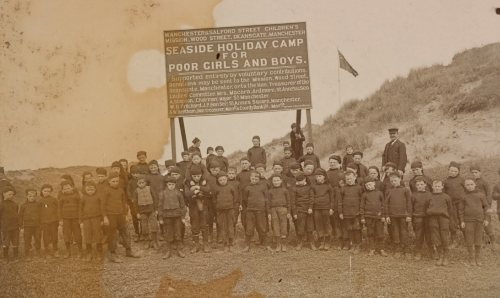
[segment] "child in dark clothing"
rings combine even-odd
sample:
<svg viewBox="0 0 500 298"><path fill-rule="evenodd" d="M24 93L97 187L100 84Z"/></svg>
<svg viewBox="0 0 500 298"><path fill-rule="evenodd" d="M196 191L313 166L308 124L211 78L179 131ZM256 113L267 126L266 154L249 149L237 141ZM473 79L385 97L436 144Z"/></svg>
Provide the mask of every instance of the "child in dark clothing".
<svg viewBox="0 0 500 298"><path fill-rule="evenodd" d="M64 258L68 258L72 256L71 247L72 242L76 242L79 250L79 254L82 255L82 238L79 218L80 196L73 186L69 181L63 181L61 184L61 192L58 199L59 203L59 209L60 217L63 222L63 234L66 250Z"/></svg>
<svg viewBox="0 0 500 298"><path fill-rule="evenodd" d="M345 171L347 170L346 166L351 163L354 163L353 154L354 150L352 146L350 145L349 144L346 148L346 153L343 158L342 163L343 170Z"/></svg>
<svg viewBox="0 0 500 298"><path fill-rule="evenodd" d="M205 176L206 179L211 191L211 198L208 202L207 206L208 211L207 215L208 215L207 221L208 227L208 232L209 242L217 241L215 243L222 243L220 227L217 223L217 211L215 205L215 201L213 196L214 192L217 187L217 176L220 171L221 166L217 160L214 160L211 165L211 168L209 168L210 174ZM214 240L213 233L213 227L215 223L216 227L217 236L216 234L216 240Z"/></svg>
<svg viewBox="0 0 500 298"><path fill-rule="evenodd" d="M235 233L236 231L236 225L238 221L239 213L239 207L241 204L241 194L240 183L236 180L237 176L237 172L236 168L232 167L230 167L229 166L227 176L228 174L228 184L236 190L238 195L237 197L237 201L235 202L234 211L234 219Z"/></svg>
<svg viewBox="0 0 500 298"><path fill-rule="evenodd" d="M90 261L94 258L98 258L100 260L102 257L102 241L103 236L102 231L101 196L96 191L96 186L94 182L88 182L84 187L82 197L80 201L80 210L79 212L81 220L83 224L83 234L86 246L85 260Z"/></svg>
<svg viewBox="0 0 500 298"><path fill-rule="evenodd" d="M207 162L207 166L203 165L201 155L197 152L196 152L192 154L191 163L189 164L185 173L183 173L179 171L182 175L186 177L190 177L191 176L190 171L192 167L197 167L201 168L202 172L203 175L206 176L210 175L209 170L206 170L211 168L216 159L212 159L211 162Z"/></svg>
<svg viewBox="0 0 500 298"><path fill-rule="evenodd" d="M251 172L250 167L251 165L247 157L244 157L240 159L241 172L237 174L236 179L238 181L240 189L240 198L242 198L242 194L245 189L249 184L250 186L250 174ZM241 201L241 207L239 207L240 212L241 216L241 222L243 226L244 230L246 230L246 202Z"/></svg>
<svg viewBox="0 0 500 298"><path fill-rule="evenodd" d="M368 167L368 176L372 178L374 180L375 184L375 188L383 193L385 192L385 186L381 180L380 179L380 172L377 166L372 166Z"/></svg>
<svg viewBox="0 0 500 298"><path fill-rule="evenodd" d="M489 221L487 219L487 211L490 207L483 192L478 190L475 182L475 178L472 177L465 179L465 184L466 192L459 206L459 218L461 223L461 227L465 232L465 240L469 256L468 264L472 266L476 265L478 266L482 266L480 259L480 254L481 246L483 243L483 229L489 225Z"/></svg>
<svg viewBox="0 0 500 298"><path fill-rule="evenodd" d="M87 182L90 182L94 180L92 174L92 172L88 171L86 171L82 173L82 189L83 191L84 187Z"/></svg>
<svg viewBox="0 0 500 298"><path fill-rule="evenodd" d="M386 222L391 225L393 245L395 246L395 257L398 258L403 252L408 259L410 256L408 249L408 225L411 221L412 211L411 193L410 190L401 185L401 178L398 172L393 172L390 176L390 180L392 185L391 189L387 190L385 199L386 215Z"/></svg>
<svg viewBox="0 0 500 298"><path fill-rule="evenodd" d="M220 166L221 166L221 171L227 172L228 166L229 168L229 163L227 158L223 156L224 152L224 148L223 147L219 145L220 146L216 146L215 150L217 154L217 156L213 159L218 161Z"/></svg>
<svg viewBox="0 0 500 298"><path fill-rule="evenodd" d="M158 197L160 192L153 191L152 186L147 185L146 178L140 176L137 180L137 187L134 192L133 197L134 205L137 206L137 217L141 225L141 235L148 243L147 248L159 249L158 237L159 225L158 227L157 215Z"/></svg>
<svg viewBox="0 0 500 298"><path fill-rule="evenodd" d="M185 151L184 150L181 154L181 156L183 160L177 163L176 166L181 169L182 174L183 173L186 173L188 165L190 164L191 160L191 156L189 152Z"/></svg>
<svg viewBox="0 0 500 298"><path fill-rule="evenodd" d="M306 153L301 157L297 160L300 164L303 164L303 162L305 167L305 161L311 161L315 169L320 167L320 162L319 158L314 152L314 147L313 143L307 143L306 146Z"/></svg>
<svg viewBox="0 0 500 298"><path fill-rule="evenodd" d="M36 200L37 193L35 189L27 189L26 194L27 200L21 205L19 213L20 226L24 231L24 248L25 256L30 256L30 252L32 247L32 242L34 239L34 245L36 250L36 254L39 255L41 247L40 238L40 223L41 205Z"/></svg>
<svg viewBox="0 0 500 298"><path fill-rule="evenodd" d="M2 193L3 200L0 204L0 217L2 232L3 257L7 260L9 259L9 247L12 246L13 250L13 255L16 260L19 255L18 251L19 241L19 219L18 206L15 200L16 190L8 185L7 187L3 188Z"/></svg>
<svg viewBox="0 0 500 298"><path fill-rule="evenodd" d="M249 149L247 153L247 157L252 167L255 167L256 164L260 163L266 166L267 160L267 158L266 153L264 148L260 147L260 137L255 135L252 139L253 147Z"/></svg>
<svg viewBox="0 0 500 298"><path fill-rule="evenodd" d="M492 199L490 196L490 187L487 181L480 176L482 175L480 166L476 165L472 165L470 168L470 171L473 176L474 180L476 184L476 189L484 194L489 206L490 206L486 215L486 221L491 222L491 214L494 212L491 208L492 203ZM489 239L489 243L492 250L495 250L495 237L493 227L493 225L489 224L484 227L485 232Z"/></svg>
<svg viewBox="0 0 500 298"><path fill-rule="evenodd" d="M160 223L166 225L167 234L166 238L167 242L167 248L164 252L163 259L167 259L171 257L173 249L179 257L184 258L185 256L179 247L181 239L181 228L183 219L186 214L186 209L183 195L180 191L176 189L176 180L172 177L166 177L166 188L161 192L159 201L158 210L160 218Z"/></svg>
<svg viewBox="0 0 500 298"><path fill-rule="evenodd" d="M330 222L330 216L332 216L334 212L335 193L333 189L326 181L326 171L320 168L315 170L316 183L311 186L313 197L313 213L316 230L318 234L320 246L319 245L319 250L329 250L330 238L329 240L332 230Z"/></svg>
<svg viewBox="0 0 500 298"><path fill-rule="evenodd" d="M217 222L221 232L221 239L224 246L224 251L229 252L231 249L235 235L234 224L234 208L235 204L238 200L238 191L234 188L228 185L228 179L227 175L224 171L220 171L217 176L217 186L215 190L213 190L216 210L217 208Z"/></svg>
<svg viewBox="0 0 500 298"><path fill-rule="evenodd" d="M303 169L303 173L306 177L307 183L308 185L312 185L316 183L316 178L315 180L314 172L316 169L316 168L313 161L309 160L307 160L304 162Z"/></svg>
<svg viewBox="0 0 500 298"><path fill-rule="evenodd" d="M191 253L197 253L201 248L204 252L208 252L208 226L207 222L208 218L208 205L210 201L210 197L211 189L202 174L201 168L192 166L190 179L186 179L185 189L184 193L189 210L189 214L190 218L192 239L194 244ZM202 244L200 245L200 232L202 237Z"/></svg>
<svg viewBox="0 0 500 298"><path fill-rule="evenodd" d="M250 175L250 185L246 186L242 194L242 204L246 204L246 245L243 251L247 252L250 248L250 242L254 235L254 230L256 229L259 236L261 246L266 243L266 236L267 214L269 210L267 184L260 183L260 174L254 171L252 171Z"/></svg>
<svg viewBox="0 0 500 298"><path fill-rule="evenodd" d="M432 179L425 175L424 176L423 166L422 162L418 161L416 161L411 163L411 169L413 173L414 176L410 179L409 184L410 189L412 192L417 192L416 184L416 180L419 178L423 179L426 185L426 190L429 192L433 191L432 190Z"/></svg>
<svg viewBox="0 0 500 298"><path fill-rule="evenodd" d="M352 171L348 170L345 175L346 184L341 188L339 202L338 206L339 210L339 217L342 221L343 235L343 241L341 245L343 249L352 249L356 255L359 251L359 246L361 242L361 237L360 224L359 220L361 199L363 191L363 187L356 183L356 173Z"/></svg>
<svg viewBox="0 0 500 298"><path fill-rule="evenodd" d="M208 147L207 150L207 156L205 160L206 167L209 168L210 168L211 163L216 156L214 153L215 152L213 147Z"/></svg>
<svg viewBox="0 0 500 298"><path fill-rule="evenodd" d="M127 228L125 215L127 208L127 199L124 191L120 186L119 174L115 173L111 173L108 180L109 186L105 190L101 197L101 212L103 216L103 225L108 226L108 250L109 252L108 257L111 262L120 263L121 261L116 254L117 243L116 239L117 231L122 238L123 244L126 250L126 256L135 258L140 257L132 252L129 233Z"/></svg>
<svg viewBox="0 0 500 298"><path fill-rule="evenodd" d="M58 257L58 231L59 223L58 206L58 202L56 198L51 195L53 190L52 186L48 184L44 184L41 188L40 193L40 197L41 211L40 215L41 229L41 235L43 240L45 255L50 255ZM53 247L51 252L49 248L50 244Z"/></svg>
<svg viewBox="0 0 500 298"><path fill-rule="evenodd" d="M295 177L296 185L290 190L292 212L293 216L296 221L295 225L298 243L296 249L301 250L303 245L304 239L309 243L312 250L317 250L314 244L313 233L314 229L313 206L314 206L313 193L311 186L307 183L307 179L305 175L300 173Z"/></svg>
<svg viewBox="0 0 500 298"><path fill-rule="evenodd" d="M444 182L444 187L443 191L450 196L453 204L453 211L450 215L451 246L452 248L457 246L457 233L460 229L458 215L459 205L465 194L464 183L464 179L460 175L460 169L461 165L459 163L452 161L448 168L448 176Z"/></svg>
<svg viewBox="0 0 500 298"><path fill-rule="evenodd" d="M353 162L356 167L357 178L362 179L367 176L368 176L368 168L364 165L362 163L363 153L359 151L353 153Z"/></svg>
<svg viewBox="0 0 500 298"><path fill-rule="evenodd" d="M432 197L431 193L427 191L427 185L424 176L416 176L415 183L416 191L412 193L411 197L412 203L412 213L413 217L412 219L413 229L415 233L415 260L421 260L424 243L427 243L431 248L430 233L426 216L426 210L429 203Z"/></svg>
<svg viewBox="0 0 500 298"><path fill-rule="evenodd" d="M298 161L291 155L293 155L292 150L291 148L284 148L284 157L281 161L281 163L283 167L283 172L286 176L287 175L289 174L290 166Z"/></svg>
<svg viewBox="0 0 500 298"><path fill-rule="evenodd" d="M445 266L449 264L448 257L448 249L450 234L450 215L453 210L451 199L447 194L443 193L443 182L440 180L434 180L432 188L433 190L433 195L428 204L426 211L428 217L428 221L431 234L432 243L438 248L439 259L435 264L439 266Z"/></svg>
<svg viewBox="0 0 500 298"><path fill-rule="evenodd" d="M375 180L370 175L364 179L364 183L366 191L362 194L360 208L361 223L366 226L367 230L368 245L370 250L368 255L372 256L378 250L382 256L387 256L382 246L383 242L385 217L384 204L384 196L382 192L376 188Z"/></svg>
<svg viewBox="0 0 500 298"><path fill-rule="evenodd" d="M145 174L148 173L147 152L146 154L146 151L138 151L136 155L138 160L138 162L136 165L138 169L138 172Z"/></svg>
<svg viewBox="0 0 500 298"><path fill-rule="evenodd" d="M341 157L336 155L329 156L329 168L326 173L328 182L333 189L334 193L334 214L330 218L330 220L333 232L333 236L340 245L342 238L342 230L341 221L339 217L338 208L338 201L340 197L340 188L344 183L344 175L341 169Z"/></svg>
<svg viewBox="0 0 500 298"><path fill-rule="evenodd" d="M272 185L268 192L270 214L267 215L270 219L273 233L274 241L276 244L275 252L283 251L283 252L287 251L286 245L285 241L288 233L287 229L288 219L291 218L290 209L290 197L289 193L282 183L282 177L276 174L270 177Z"/></svg>

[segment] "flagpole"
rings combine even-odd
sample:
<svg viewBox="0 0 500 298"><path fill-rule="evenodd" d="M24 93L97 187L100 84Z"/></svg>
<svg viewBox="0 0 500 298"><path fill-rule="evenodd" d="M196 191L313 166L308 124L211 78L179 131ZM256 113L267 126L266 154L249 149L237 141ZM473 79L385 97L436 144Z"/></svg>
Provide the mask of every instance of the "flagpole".
<svg viewBox="0 0 500 298"><path fill-rule="evenodd" d="M338 98L339 108L338 106L339 110L341 106L341 101L340 84L340 58L339 53L340 53L338 48L337 47L338 67Z"/></svg>

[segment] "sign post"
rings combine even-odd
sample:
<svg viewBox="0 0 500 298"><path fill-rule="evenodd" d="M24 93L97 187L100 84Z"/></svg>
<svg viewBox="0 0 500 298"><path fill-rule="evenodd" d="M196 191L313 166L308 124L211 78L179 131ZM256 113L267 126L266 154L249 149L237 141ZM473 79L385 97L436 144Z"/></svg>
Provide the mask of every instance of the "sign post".
<svg viewBox="0 0 500 298"><path fill-rule="evenodd" d="M186 147L183 117L293 110L297 110L297 124L300 128L300 114L302 109L306 109L309 124L312 105L310 85L306 22L293 23L214 28L164 31L164 39L166 64L168 115L170 119L179 118L184 147ZM173 133L171 143L175 143ZM311 132L308 138L313 138ZM174 144L172 148L174 154Z"/></svg>

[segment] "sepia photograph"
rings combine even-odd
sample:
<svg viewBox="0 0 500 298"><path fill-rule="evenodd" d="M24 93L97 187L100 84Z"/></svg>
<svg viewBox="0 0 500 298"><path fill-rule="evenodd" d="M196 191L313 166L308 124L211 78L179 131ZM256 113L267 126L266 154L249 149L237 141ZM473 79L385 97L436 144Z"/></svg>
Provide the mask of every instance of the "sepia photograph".
<svg viewBox="0 0 500 298"><path fill-rule="evenodd" d="M0 297L494 297L500 294L500 0L381 1L339 0L123 0L119 1L1 0L0 11Z"/></svg>

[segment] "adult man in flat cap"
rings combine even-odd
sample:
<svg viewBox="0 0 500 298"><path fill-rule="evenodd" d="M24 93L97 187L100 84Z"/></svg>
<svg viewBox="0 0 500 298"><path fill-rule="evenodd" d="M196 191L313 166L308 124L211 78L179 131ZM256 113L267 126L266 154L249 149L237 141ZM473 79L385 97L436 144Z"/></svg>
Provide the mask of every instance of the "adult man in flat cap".
<svg viewBox="0 0 500 298"><path fill-rule="evenodd" d="M404 143L399 140L398 128L392 128L388 129L390 141L386 144L382 158L382 169L386 163L391 162L395 164L400 175L403 175L407 162L406 147Z"/></svg>

